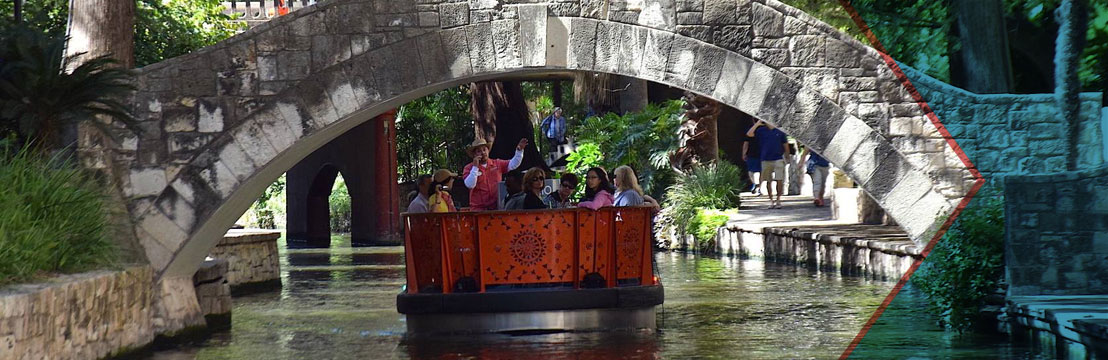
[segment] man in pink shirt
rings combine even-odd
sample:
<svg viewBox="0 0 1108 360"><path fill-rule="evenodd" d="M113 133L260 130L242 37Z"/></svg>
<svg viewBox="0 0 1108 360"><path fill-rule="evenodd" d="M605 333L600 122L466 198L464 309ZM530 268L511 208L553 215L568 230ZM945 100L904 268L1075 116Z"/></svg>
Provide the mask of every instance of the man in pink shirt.
<svg viewBox="0 0 1108 360"><path fill-rule="evenodd" d="M467 164L463 170L463 177L465 185L470 189L470 209L476 211L497 210L498 185L504 174L519 167L523 157L523 150L528 143L527 139L523 137L518 144L515 154L511 160L489 159L488 154L491 146L482 139L477 139L467 148L467 152L473 159L472 164Z"/></svg>

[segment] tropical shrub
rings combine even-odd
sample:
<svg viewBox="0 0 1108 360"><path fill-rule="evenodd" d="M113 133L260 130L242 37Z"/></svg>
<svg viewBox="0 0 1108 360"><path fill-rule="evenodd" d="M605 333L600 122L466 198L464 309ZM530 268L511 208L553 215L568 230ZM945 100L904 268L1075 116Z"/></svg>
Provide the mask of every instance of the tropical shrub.
<svg viewBox="0 0 1108 360"><path fill-rule="evenodd" d="M732 209L724 211L713 209L698 209L696 214L686 226L686 232L691 235L697 240L698 248L702 249L711 245L714 238L719 228L725 225L732 215L737 214L737 210Z"/></svg>
<svg viewBox="0 0 1108 360"><path fill-rule="evenodd" d="M941 317L941 321L948 327L961 331L973 325L986 296L995 291L1003 275L1004 219L1003 202L998 196L979 200L965 209L939 241L912 277L912 283L927 296L930 308Z"/></svg>
<svg viewBox="0 0 1108 360"><path fill-rule="evenodd" d="M473 140L474 128L470 107L471 98L467 87L454 87L424 97L402 106L398 111L397 136L398 174L402 181L413 180L421 174L430 174L441 167L458 171L471 161L465 151L466 146Z"/></svg>
<svg viewBox="0 0 1108 360"><path fill-rule="evenodd" d="M259 198L243 215L237 223L251 228L274 229L284 228L285 224L286 208L286 201L285 188L286 178L283 173L276 181L269 186Z"/></svg>
<svg viewBox="0 0 1108 360"><path fill-rule="evenodd" d="M103 186L90 174L57 157L46 157L26 147L14 154L0 154L0 208L0 285L31 280L50 273L82 271L112 263L118 258L115 249L109 238L110 230L106 211L108 198Z"/></svg>
<svg viewBox="0 0 1108 360"><path fill-rule="evenodd" d="M0 36L0 88L0 129L5 137L14 136L18 142L32 142L41 147L51 149L62 145L60 138L63 128L82 122L95 126L104 134L114 134L108 123L93 120L99 115L117 120L134 131L138 128L125 104L121 103L134 89L129 71L113 67L115 61L107 57L99 57L85 61L71 71L67 70L75 63L76 57L65 57L65 37L51 36L26 28L18 27Z"/></svg>
<svg viewBox="0 0 1108 360"><path fill-rule="evenodd" d="M741 170L736 166L727 162L718 162L699 167L687 174L677 175L676 183L668 188L664 202L664 213L677 224L690 224L701 210L710 209L720 210L740 207L740 187L743 183ZM687 226L681 233L689 234Z"/></svg>
<svg viewBox="0 0 1108 360"><path fill-rule="evenodd" d="M669 183L658 181L674 178L668 163L668 153L677 148L677 133L681 120L683 102L679 100L673 100L660 104L650 104L642 112L631 112L623 114L609 113L595 117L589 117L575 127L574 131L581 147L577 150L591 152L577 157L583 159L591 159L591 153L598 150L601 155L600 165L610 170L621 165L632 166L639 178L640 184L648 194L661 198L662 193ZM583 169L578 167L578 175L582 176L587 167ZM580 149L589 144L594 144L596 148Z"/></svg>

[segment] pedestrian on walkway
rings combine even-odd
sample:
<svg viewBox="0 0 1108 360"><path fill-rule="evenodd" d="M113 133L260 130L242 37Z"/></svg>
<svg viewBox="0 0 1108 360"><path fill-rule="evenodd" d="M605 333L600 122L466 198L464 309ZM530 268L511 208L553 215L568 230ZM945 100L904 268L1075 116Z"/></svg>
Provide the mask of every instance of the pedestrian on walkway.
<svg viewBox="0 0 1108 360"><path fill-rule="evenodd" d="M813 202L815 206L820 207L824 205L824 194L826 186L826 180L829 174L829 163L825 158L806 147L800 158L804 160L806 172L812 179L813 193Z"/></svg>
<svg viewBox="0 0 1108 360"><path fill-rule="evenodd" d="M746 166L747 173L751 184L749 191L756 196L761 196L759 177L760 172L762 171L759 144L756 137L748 136L744 140L742 154L742 158Z"/></svg>
<svg viewBox="0 0 1108 360"><path fill-rule="evenodd" d="M463 176L466 187L470 189L470 208L476 211L496 210L498 203L498 186L504 174L519 167L523 158L523 150L528 142L526 138L521 139L518 144L514 155L511 160L493 159L488 158L491 145L478 137L467 149L467 153L473 159L472 163L466 165L463 171Z"/></svg>
<svg viewBox="0 0 1108 360"><path fill-rule="evenodd" d="M563 115L563 110L559 107L555 107L552 114L545 118L541 123L540 128L544 136L551 145L550 152L555 152L559 146L566 143L565 139L566 127L566 120Z"/></svg>
<svg viewBox="0 0 1108 360"><path fill-rule="evenodd" d="M760 119L747 133L747 137L757 137L760 146L761 164L761 179L766 185L766 192L770 202L769 209L781 208L781 197L784 190L784 181L786 177L784 157L788 155L788 147L787 136L777 128ZM777 196L774 200L774 190L772 182L776 182Z"/></svg>

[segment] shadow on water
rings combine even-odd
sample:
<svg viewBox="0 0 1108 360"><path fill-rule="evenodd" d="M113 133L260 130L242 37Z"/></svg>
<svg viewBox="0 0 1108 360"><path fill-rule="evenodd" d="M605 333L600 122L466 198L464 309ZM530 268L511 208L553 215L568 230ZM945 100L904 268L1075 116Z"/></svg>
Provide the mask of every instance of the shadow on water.
<svg viewBox="0 0 1108 360"><path fill-rule="evenodd" d="M716 258L677 253L655 253L659 273L666 288L666 303L658 309L658 333L621 332L509 334L469 336L406 337L405 318L395 309L395 298L405 281L403 247L351 247L349 237L334 237L331 249L288 249L280 242L283 287L279 290L234 298L232 330L213 334L199 344L187 344L148 355L155 359L322 359L347 358L398 359L508 358L521 359L571 358L576 359L643 358L835 358L842 352L893 286L891 282L864 279L790 265L729 258ZM917 356L933 349L909 349L901 346L914 340L932 344L937 336L906 324L902 331L859 349L858 358L901 358ZM1011 346L985 341L977 353L940 349L938 358L986 353L989 349L1003 352ZM892 322L927 323L925 312ZM966 347L956 340L937 346ZM1016 351L1002 357L1023 358ZM903 308L923 308L911 302Z"/></svg>

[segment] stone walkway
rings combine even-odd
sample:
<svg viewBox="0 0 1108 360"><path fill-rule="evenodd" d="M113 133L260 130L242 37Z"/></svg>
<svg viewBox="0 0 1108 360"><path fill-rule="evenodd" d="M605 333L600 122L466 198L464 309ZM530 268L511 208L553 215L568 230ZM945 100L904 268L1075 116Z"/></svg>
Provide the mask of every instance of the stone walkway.
<svg viewBox="0 0 1108 360"><path fill-rule="evenodd" d="M1007 301L1007 314L1013 322L1026 327L1054 334L1065 339L1083 345L1084 349L1071 347L1067 347L1071 358L1088 356L1092 358L1108 355L1108 295L1039 295L1037 296L1008 296ZM1072 352L1085 352L1085 354Z"/></svg>

